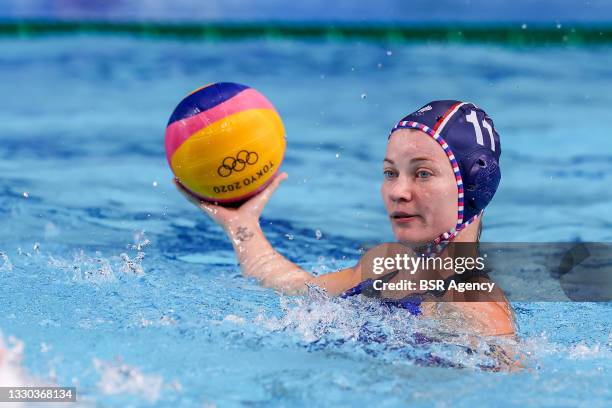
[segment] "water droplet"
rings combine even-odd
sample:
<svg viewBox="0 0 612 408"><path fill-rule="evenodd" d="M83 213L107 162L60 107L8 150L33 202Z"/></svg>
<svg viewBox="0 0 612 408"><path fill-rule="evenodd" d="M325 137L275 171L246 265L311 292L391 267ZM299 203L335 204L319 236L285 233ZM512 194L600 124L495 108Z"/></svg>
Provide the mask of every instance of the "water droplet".
<svg viewBox="0 0 612 408"><path fill-rule="evenodd" d="M340 155L339 153L336 153L335 157L338 159L339 159Z"/></svg>
<svg viewBox="0 0 612 408"><path fill-rule="evenodd" d="M523 23L521 27L521 29L525 30L526 28L527 30L527 24Z"/></svg>
<svg viewBox="0 0 612 408"><path fill-rule="evenodd" d="M154 186L152 187L157 187L158 186L158 182L157 181L153 181L152 185Z"/></svg>
<svg viewBox="0 0 612 408"><path fill-rule="evenodd" d="M559 23L557 23L556 26L557 29L561 29L562 27L563 26Z"/></svg>

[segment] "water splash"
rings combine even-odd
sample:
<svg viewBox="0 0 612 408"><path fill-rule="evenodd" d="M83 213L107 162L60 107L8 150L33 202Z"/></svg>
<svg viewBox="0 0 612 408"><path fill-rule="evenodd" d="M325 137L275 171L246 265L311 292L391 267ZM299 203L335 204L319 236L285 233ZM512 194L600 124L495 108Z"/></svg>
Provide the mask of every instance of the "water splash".
<svg viewBox="0 0 612 408"><path fill-rule="evenodd" d="M87 255L85 251L81 249L76 252L70 259L48 255L48 264L53 267L65 271L71 280L99 283L110 281L114 281L120 276L124 275L141 277L145 275L145 270L142 264L146 254L143 249L152 243L145 236L144 231L139 231L135 234L133 243L127 245L128 250L133 253L123 252L116 256L104 257L100 251L96 251L93 256ZM40 251L37 247L36 252Z"/></svg>
<svg viewBox="0 0 612 408"><path fill-rule="evenodd" d="M574 360L587 360L604 361L612 359L612 342L603 343L597 342L589 344L583 341L570 345L552 342L544 332L539 335L524 339L521 343L521 349L524 354L538 361L538 367L547 358L559 359L561 356L565 359Z"/></svg>
<svg viewBox="0 0 612 408"><path fill-rule="evenodd" d="M290 336L290 342L297 342L311 350L330 348L337 352L344 352L348 354L368 355L395 363L399 363L496 370L507 362L500 361L500 349L510 345L496 339L482 338L457 330L453 331L433 319L417 318L411 315L405 310L383 305L378 300L365 297L339 298L331 298L319 289L312 288L307 296L291 298L281 297L280 302L282 313L280 317L270 316L261 313L253 320L256 325L272 333L282 332Z"/></svg>
<svg viewBox="0 0 612 408"><path fill-rule="evenodd" d="M4 341L2 334L0 332L0 383L4 386L21 386L26 384L24 369L21 366L21 361L24 347L24 343L12 337L8 337L8 346Z"/></svg>
<svg viewBox="0 0 612 408"><path fill-rule="evenodd" d="M135 367L124 363L120 358L113 361L106 361L98 359L93 359L93 364L95 368L99 373L101 377L98 383L98 387L102 393L109 395L125 394L131 394L139 396L150 402L156 402L164 389L169 389L175 391L182 391L182 385L176 380L168 384L165 384L162 376L154 374L145 374Z"/></svg>
<svg viewBox="0 0 612 408"><path fill-rule="evenodd" d="M223 321L231 322L238 325L243 325L246 323L246 319L242 317L233 314L229 314L224 317Z"/></svg>
<svg viewBox="0 0 612 408"><path fill-rule="evenodd" d="M145 230L140 230L135 233L134 238L134 243L128 245L128 249L131 249L137 251L136 255L132 258L126 253L121 253L120 257L123 262L121 267L121 271L126 274L132 274L138 276L143 276L145 273L142 263L145 256L143 249L151 243L150 240L145 237Z"/></svg>
<svg viewBox="0 0 612 408"><path fill-rule="evenodd" d="M570 347L569 348L569 357L572 359L588 359L605 357L606 358L612 358L612 350L604 348L600 344L588 345L583 343L579 343Z"/></svg>
<svg viewBox="0 0 612 408"><path fill-rule="evenodd" d="M145 230L140 230L135 233L134 238L133 244L128 244L128 248L136 250L140 252L144 248L150 245L151 241L145 236Z"/></svg>
<svg viewBox="0 0 612 408"><path fill-rule="evenodd" d="M0 332L0 386L11 386L15 387L26 386L32 387L45 385L43 381L28 374L22 365L22 360L25 347L24 342L10 335L5 343L1 330Z"/></svg>
<svg viewBox="0 0 612 408"><path fill-rule="evenodd" d="M170 310L168 314L164 314L157 319L150 319L145 317L141 314L137 324L141 327L155 327L170 326L174 326L178 324L178 318L172 315L173 311L174 310Z"/></svg>
<svg viewBox="0 0 612 408"><path fill-rule="evenodd" d="M144 269L142 266L142 260L144 259L145 253L143 252L138 252L134 258L130 258L128 254L124 253L120 253L120 259L122 260L121 271L126 274L132 274L138 276L143 276L145 273Z"/></svg>
<svg viewBox="0 0 612 408"><path fill-rule="evenodd" d="M72 281L102 283L100 282L114 281L116 278L111 261L107 258L103 257L100 251L96 251L93 257L88 256L83 250L80 250L73 255L72 259L68 259L51 255L48 256L48 265L64 271Z"/></svg>
<svg viewBox="0 0 612 408"><path fill-rule="evenodd" d="M0 259L2 262L0 265L0 272L12 272L13 270L13 266L8 256L5 252L1 251L0 252Z"/></svg>

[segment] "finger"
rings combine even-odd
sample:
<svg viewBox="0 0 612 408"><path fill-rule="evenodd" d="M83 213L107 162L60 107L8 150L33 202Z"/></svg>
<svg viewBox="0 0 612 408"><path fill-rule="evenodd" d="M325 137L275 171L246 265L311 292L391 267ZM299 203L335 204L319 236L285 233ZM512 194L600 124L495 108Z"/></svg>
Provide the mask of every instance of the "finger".
<svg viewBox="0 0 612 408"><path fill-rule="evenodd" d="M220 206L205 202L206 201L201 201L199 205L199 207L210 215L213 216L219 213L219 212L222 208Z"/></svg>
<svg viewBox="0 0 612 408"><path fill-rule="evenodd" d="M196 196L183 185L178 179L174 179L173 181L178 190L192 203L197 206L205 212L214 219L217 219L217 214L221 215L220 213L225 209L220 206L214 204L203 200Z"/></svg>

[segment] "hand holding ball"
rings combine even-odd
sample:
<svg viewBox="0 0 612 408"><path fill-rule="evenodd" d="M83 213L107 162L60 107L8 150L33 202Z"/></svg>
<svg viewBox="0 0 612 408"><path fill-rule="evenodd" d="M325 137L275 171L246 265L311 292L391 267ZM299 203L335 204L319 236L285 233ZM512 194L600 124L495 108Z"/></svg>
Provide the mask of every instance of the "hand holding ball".
<svg viewBox="0 0 612 408"><path fill-rule="evenodd" d="M264 189L270 182L280 166L284 156L286 142L283 123L273 106L262 94L247 86L234 83L215 83L196 90L181 101L172 113L166 129L165 145L168 162L173 172L183 186L203 200L225 204L242 202Z"/></svg>

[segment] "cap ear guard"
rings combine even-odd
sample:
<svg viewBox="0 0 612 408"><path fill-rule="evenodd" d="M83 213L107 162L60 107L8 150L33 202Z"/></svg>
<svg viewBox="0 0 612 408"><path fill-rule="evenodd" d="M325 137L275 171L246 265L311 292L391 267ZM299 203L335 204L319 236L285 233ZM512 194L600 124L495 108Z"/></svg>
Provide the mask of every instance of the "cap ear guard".
<svg viewBox="0 0 612 408"><path fill-rule="evenodd" d="M464 219L469 219L484 209L492 199L499 185L501 178L501 171L499 166L497 160L490 151L483 149L479 149L473 157L466 173L464 189L465 196Z"/></svg>

